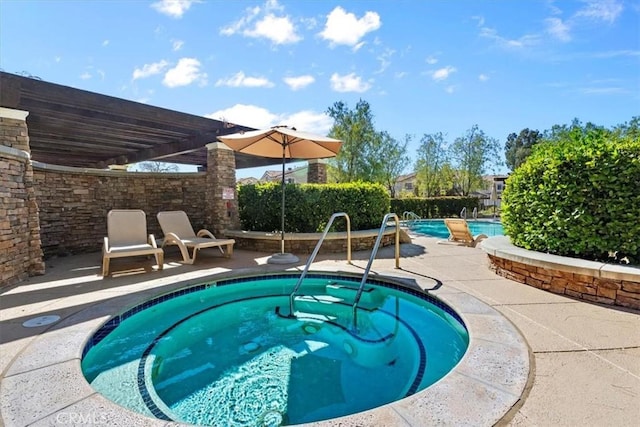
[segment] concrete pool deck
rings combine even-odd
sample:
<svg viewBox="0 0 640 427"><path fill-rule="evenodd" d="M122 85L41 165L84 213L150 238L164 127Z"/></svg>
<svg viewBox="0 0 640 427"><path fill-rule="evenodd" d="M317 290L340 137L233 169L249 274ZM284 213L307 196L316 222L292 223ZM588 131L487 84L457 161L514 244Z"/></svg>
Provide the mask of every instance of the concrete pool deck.
<svg viewBox="0 0 640 427"><path fill-rule="evenodd" d="M488 347L498 347L498 354L503 353L504 364L492 366L481 362L473 364L476 354L464 356L469 365L437 384L472 380L477 387L459 387L455 398L438 399L438 392L429 402L411 397L398 402L382 415L341 419L341 425L395 425L399 426L454 425L570 426L636 425L640 415L640 312L592 304L553 294L502 278L488 269L486 253L480 249L437 244L438 238L414 237L413 243L401 245L401 270L394 269L393 248L381 248L371 273L411 279L454 306L475 329L470 332ZM222 258L214 251L203 251L195 265L181 265L178 253L167 250L164 271L151 271L152 261L144 262L147 272L140 272L140 263L123 259L112 262L113 277L101 279L100 253L47 260L47 273L5 290L0 295L0 424L7 426L74 425L173 425L177 423L149 419L117 407L93 391L81 378L79 359L88 334L115 313L150 296L176 289L176 283L197 283L222 275L302 269L307 258L301 255L299 265L281 266L266 263L269 254L237 250L231 259ZM346 264L346 254L319 255L311 270L362 272L368 260L369 252L355 252L352 265ZM51 325L28 328L23 326L24 321L52 315L60 316L60 321ZM500 347L490 339L504 333L513 340ZM431 278L437 278L442 284L435 289ZM489 413L488 409L499 409L499 413ZM525 355L527 372L523 372Z"/></svg>

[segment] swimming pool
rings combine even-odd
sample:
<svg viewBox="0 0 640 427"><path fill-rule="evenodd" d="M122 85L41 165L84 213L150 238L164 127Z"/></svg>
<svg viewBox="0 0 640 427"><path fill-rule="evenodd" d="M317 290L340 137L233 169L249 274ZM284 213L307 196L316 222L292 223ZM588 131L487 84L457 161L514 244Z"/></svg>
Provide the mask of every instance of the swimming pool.
<svg viewBox="0 0 640 427"><path fill-rule="evenodd" d="M299 274L285 274L229 279L186 288L153 299L130 309L111 319L96 332L85 349L81 365L85 376L95 389L120 405L149 416L200 425L284 425L328 419L365 410L412 395L442 378L460 361L470 343L467 330L456 312L428 293L389 281L371 280L366 283L358 311L358 325L354 329L352 303L359 281L358 276L315 274L307 276L295 301L295 317L288 315L289 296Z"/></svg>
<svg viewBox="0 0 640 427"><path fill-rule="evenodd" d="M445 224L443 219L424 219L420 220L407 221L407 225L410 231L419 234L446 239L449 237L449 232ZM505 235L502 225L499 221L489 220L467 220L470 230L473 235L484 234L489 237Z"/></svg>

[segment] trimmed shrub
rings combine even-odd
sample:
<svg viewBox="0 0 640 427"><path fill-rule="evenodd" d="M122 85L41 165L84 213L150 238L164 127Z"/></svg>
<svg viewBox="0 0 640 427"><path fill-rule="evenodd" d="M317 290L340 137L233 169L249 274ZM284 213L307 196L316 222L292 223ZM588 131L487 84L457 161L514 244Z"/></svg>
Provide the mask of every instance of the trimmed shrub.
<svg viewBox="0 0 640 427"><path fill-rule="evenodd" d="M403 213L408 211L414 213L423 218L438 218L455 217L459 216L463 208L467 207L467 217L471 217L471 214L474 208L479 207L479 198L475 197L437 197L433 198L413 198L391 199L391 208L401 219Z"/></svg>
<svg viewBox="0 0 640 427"><path fill-rule="evenodd" d="M542 143L536 146L532 154L507 180L504 192L501 218L506 232L514 245L532 250L565 256L602 261L640 263L640 140L629 137L623 137L601 128L581 129L573 129L562 141Z"/></svg>
<svg viewBox="0 0 640 427"><path fill-rule="evenodd" d="M362 183L349 183L345 184L285 184L285 232L322 232L334 212L346 212L350 218L352 231L379 228L385 215L390 211L390 199L384 187L378 184ZM280 183L264 183L252 185L243 185L238 187L239 216L242 228L249 231L279 232L281 228L281 207L282 187ZM332 231L346 231L346 221L337 218L332 227Z"/></svg>

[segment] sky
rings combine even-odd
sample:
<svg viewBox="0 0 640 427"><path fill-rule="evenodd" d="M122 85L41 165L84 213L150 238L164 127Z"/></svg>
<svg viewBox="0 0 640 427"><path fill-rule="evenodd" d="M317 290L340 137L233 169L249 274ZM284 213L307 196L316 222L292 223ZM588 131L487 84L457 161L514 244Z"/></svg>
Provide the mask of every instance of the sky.
<svg viewBox="0 0 640 427"><path fill-rule="evenodd" d="M54 83L179 111L257 128L285 125L326 136L333 123L326 111L338 101L353 110L360 99L370 103L376 128L403 142L409 134L408 154L412 160L404 172L411 172L422 135L442 132L450 143L475 125L503 147L508 135L526 128L543 131L576 119L609 128L640 115L640 0L464 0L292 1L204 0L65 0L0 0L0 68L7 72L29 75ZM237 177L260 177L266 168L238 170ZM497 166L486 172L505 172Z"/></svg>

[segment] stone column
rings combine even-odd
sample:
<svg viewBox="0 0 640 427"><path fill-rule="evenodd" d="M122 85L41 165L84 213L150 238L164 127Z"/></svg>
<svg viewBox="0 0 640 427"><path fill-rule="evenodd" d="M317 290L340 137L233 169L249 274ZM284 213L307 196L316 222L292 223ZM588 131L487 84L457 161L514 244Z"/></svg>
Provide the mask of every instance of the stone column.
<svg viewBox="0 0 640 427"><path fill-rule="evenodd" d="M307 183L327 184L327 165L325 159L312 159L308 161Z"/></svg>
<svg viewBox="0 0 640 427"><path fill-rule="evenodd" d="M9 284L19 282L29 276L44 274L45 268L41 246L39 212L35 194L32 164L30 160L30 148L26 118L29 112L0 107L0 273L0 284Z"/></svg>
<svg viewBox="0 0 640 427"><path fill-rule="evenodd" d="M205 196L207 213L207 225L218 238L225 238L224 230L240 230L240 223L238 213L238 207L235 172L235 156L234 151L224 144L219 142L207 144L208 155L207 159Z"/></svg>

